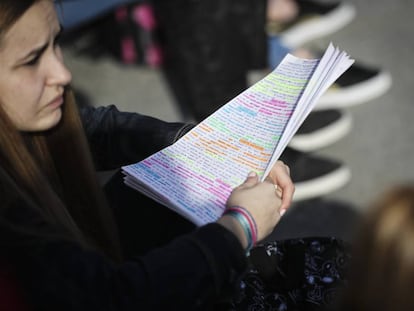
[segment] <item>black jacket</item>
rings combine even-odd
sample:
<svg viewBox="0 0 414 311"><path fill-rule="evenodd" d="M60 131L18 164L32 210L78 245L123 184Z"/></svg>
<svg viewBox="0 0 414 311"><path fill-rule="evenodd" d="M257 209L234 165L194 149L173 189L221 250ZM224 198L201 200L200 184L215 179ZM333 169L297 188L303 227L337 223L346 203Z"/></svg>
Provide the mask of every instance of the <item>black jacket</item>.
<svg viewBox="0 0 414 311"><path fill-rule="evenodd" d="M132 258L121 264L116 264L97 252L83 249L74 243L61 239L49 240L38 243L27 243L27 247L21 248L13 247L13 242L2 248L2 257L11 260L26 291L28 304L36 310L187 310L204 309L235 294L247 264L243 250L234 235L218 224L209 224L175 240L168 245L151 251L144 256ZM164 122L132 113L121 113L114 106L106 108L83 107L81 111L82 118L94 157L99 168L108 169L136 161L172 143L185 132L189 125ZM35 203L25 199L11 179L0 168L0 183L8 187L1 187L2 204L8 204L13 215L1 215L0 232L2 238L11 239L4 225L7 220L16 216L47 231L56 229L49 227L38 217L27 210L27 205ZM148 235L141 239L150 239Z"/></svg>
<svg viewBox="0 0 414 311"><path fill-rule="evenodd" d="M120 112L115 106L101 107L95 108L88 105L80 106L80 112L87 139L88 140L97 170L104 170L117 169L122 166L140 161L152 154L171 144L177 140L194 126L189 124L165 122L152 117L130 112Z"/></svg>

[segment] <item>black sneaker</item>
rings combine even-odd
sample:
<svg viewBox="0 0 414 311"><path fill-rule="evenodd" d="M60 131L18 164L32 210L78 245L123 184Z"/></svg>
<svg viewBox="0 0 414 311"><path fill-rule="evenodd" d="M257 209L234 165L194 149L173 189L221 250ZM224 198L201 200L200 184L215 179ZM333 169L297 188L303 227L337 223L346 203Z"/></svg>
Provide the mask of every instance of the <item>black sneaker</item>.
<svg viewBox="0 0 414 311"><path fill-rule="evenodd" d="M350 113L342 110L329 109L327 110L323 110L313 111L310 113L289 143L290 147L300 151L307 152L314 151L317 149L323 148L338 141L348 134L352 127L352 117Z"/></svg>
<svg viewBox="0 0 414 311"><path fill-rule="evenodd" d="M342 108L367 102L372 100L382 95L388 91L392 84L392 78L389 72L364 66L358 63L354 63L348 70L344 72L328 90L321 96L314 109Z"/></svg>
<svg viewBox="0 0 414 311"><path fill-rule="evenodd" d="M299 11L298 16L292 21L288 23L282 24L270 22L267 28L267 32L271 35L279 35L283 44L288 47L293 48L299 47L311 41L334 33L342 28L352 21L355 16L355 7L347 3L325 3L307 0L294 0L298 3Z"/></svg>
<svg viewBox="0 0 414 311"><path fill-rule="evenodd" d="M291 177L295 185L295 193L293 199L294 202L315 198L332 193L333 192L340 189L348 183L351 177L351 173L349 168L341 162L330 159L319 157L305 153L300 152L290 148L286 148L280 159L286 163L290 168Z"/></svg>

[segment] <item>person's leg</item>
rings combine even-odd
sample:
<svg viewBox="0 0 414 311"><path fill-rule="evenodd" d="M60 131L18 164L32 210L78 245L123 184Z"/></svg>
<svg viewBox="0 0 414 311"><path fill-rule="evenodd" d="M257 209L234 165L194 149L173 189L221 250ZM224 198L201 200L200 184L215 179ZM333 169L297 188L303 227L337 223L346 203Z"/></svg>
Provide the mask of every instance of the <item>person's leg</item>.
<svg viewBox="0 0 414 311"><path fill-rule="evenodd" d="M331 34L341 29L352 21L355 15L355 8L351 4L341 1L330 1L328 2L315 0L269 0L269 9L267 22L267 32L273 35L279 35L283 43L290 48L298 48L311 41Z"/></svg>
<svg viewBox="0 0 414 311"><path fill-rule="evenodd" d="M282 44L280 38L277 36L269 36L268 39L268 65L271 70L277 67L283 59L288 53L292 53L292 49L291 49L287 47Z"/></svg>
<svg viewBox="0 0 414 311"><path fill-rule="evenodd" d="M165 41L165 63L164 72L178 104L186 118L201 121L238 94L247 88L247 73L249 68L254 67L266 68L266 38L264 30L265 11L264 2L260 1L255 2L243 0L223 1L217 0L203 1L171 0L169 1L156 1L154 4Z"/></svg>
<svg viewBox="0 0 414 311"><path fill-rule="evenodd" d="M267 0L267 19L269 22L288 23L296 18L299 13L299 7L295 0Z"/></svg>

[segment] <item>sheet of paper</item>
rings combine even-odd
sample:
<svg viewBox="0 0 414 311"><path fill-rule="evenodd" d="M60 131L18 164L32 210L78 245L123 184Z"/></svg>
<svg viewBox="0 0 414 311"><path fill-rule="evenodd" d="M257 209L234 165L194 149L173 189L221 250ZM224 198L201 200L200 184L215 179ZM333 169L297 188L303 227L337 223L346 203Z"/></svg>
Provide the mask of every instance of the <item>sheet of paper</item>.
<svg viewBox="0 0 414 311"><path fill-rule="evenodd" d="M332 77L326 75L332 65L340 59L339 51L330 46L321 60L307 60L288 55L274 71L219 109L174 144L138 163L123 167L126 184L140 191L172 209L196 224L200 225L217 220L222 214L225 207L225 203L233 188L242 183L250 171L256 171L262 179L268 174L269 163L276 161L294 133L310 111L315 100L329 85ZM290 138L281 140L281 136ZM338 71L333 73L339 76ZM321 61L323 66L318 66ZM307 98L303 98L305 92Z"/></svg>
<svg viewBox="0 0 414 311"><path fill-rule="evenodd" d="M354 60L349 58L349 56L344 52L334 47L331 42L320 60L307 86L297 104L297 108L294 112L286 127L282 138L273 154L272 158L269 162L269 166L266 168L265 175L267 175L272 167L280 156L287 145L316 104L318 100L329 87L354 63ZM286 57L294 57L289 55Z"/></svg>

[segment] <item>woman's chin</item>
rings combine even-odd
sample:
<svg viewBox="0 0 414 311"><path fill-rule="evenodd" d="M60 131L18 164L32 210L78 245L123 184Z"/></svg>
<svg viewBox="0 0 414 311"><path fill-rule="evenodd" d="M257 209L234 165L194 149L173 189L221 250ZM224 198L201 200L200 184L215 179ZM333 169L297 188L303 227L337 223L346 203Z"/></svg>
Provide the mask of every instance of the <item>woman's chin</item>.
<svg viewBox="0 0 414 311"><path fill-rule="evenodd" d="M25 122L25 124L20 124L20 126L18 126L19 130L26 132L40 132L50 130L57 126L60 122L62 118L62 109L57 109L52 112L46 116L45 116L36 122L30 123Z"/></svg>
<svg viewBox="0 0 414 311"><path fill-rule="evenodd" d="M44 131L49 130L57 126L60 122L62 118L62 109L56 109L48 118L44 120L43 124L40 125L44 128L38 130Z"/></svg>

